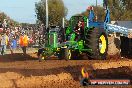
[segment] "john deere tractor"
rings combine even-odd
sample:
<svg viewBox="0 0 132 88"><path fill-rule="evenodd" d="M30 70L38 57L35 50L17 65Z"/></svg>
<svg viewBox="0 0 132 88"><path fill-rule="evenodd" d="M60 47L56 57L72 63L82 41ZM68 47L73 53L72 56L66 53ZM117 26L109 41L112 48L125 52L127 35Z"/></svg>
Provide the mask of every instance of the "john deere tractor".
<svg viewBox="0 0 132 88"><path fill-rule="evenodd" d="M65 36L66 42L61 43L58 48L59 49L58 54L59 52L58 57L62 59L63 58L67 60L74 59L79 59L78 56L82 53L86 53L90 58L97 59L105 59L107 54L108 46L108 42L107 35L104 29L104 23L96 22L89 22L89 19L85 16L72 16L70 20L69 25L65 32ZM89 24L90 23L92 24Z"/></svg>
<svg viewBox="0 0 132 88"><path fill-rule="evenodd" d="M66 28L64 32L59 32L58 33L57 28L52 28L47 35L47 44L45 48L39 49L38 54L40 60L41 60L48 57L47 56L55 55L56 56L60 59L64 59L68 60L73 59L80 59L78 58L81 53L86 53L90 58L99 59L105 59L107 54L108 46L107 42L108 43L107 35L104 29L103 23L97 22L90 24L89 20L86 16L72 16L69 22L69 26ZM58 40L61 38L62 41L60 41ZM88 25L91 25L91 28L90 26ZM92 26L92 25L96 25L94 26ZM61 36L59 35L63 35ZM60 38L58 37L60 36ZM59 28L58 29L59 31Z"/></svg>
<svg viewBox="0 0 132 88"><path fill-rule="evenodd" d="M44 41L45 39L43 46L39 49L37 54L39 59L39 61L45 60L46 59L53 55L57 56L56 55L57 50L58 52L58 45L62 42L63 38L62 40L63 37L62 32L62 28L58 26L50 26L47 30L46 34L45 32Z"/></svg>
<svg viewBox="0 0 132 88"><path fill-rule="evenodd" d="M62 30L58 32L56 27L54 28L50 28L50 29L47 34L47 38L44 39L48 41L47 42L44 47L38 50L38 56L40 61L43 59L48 57L52 55L56 56L60 59L64 59L68 60L73 59L80 59L78 58L80 54L85 53L91 58L94 59L104 59L106 58L108 49L107 26L106 24L110 22L110 14L109 9L107 9L106 14L106 16L104 22L98 22L94 21L95 15L94 17L94 12L92 7L90 7L90 11L89 18L85 16L75 16L71 17L70 21L69 22L69 26L65 28L58 28L58 29ZM61 41L58 40L60 39Z"/></svg>

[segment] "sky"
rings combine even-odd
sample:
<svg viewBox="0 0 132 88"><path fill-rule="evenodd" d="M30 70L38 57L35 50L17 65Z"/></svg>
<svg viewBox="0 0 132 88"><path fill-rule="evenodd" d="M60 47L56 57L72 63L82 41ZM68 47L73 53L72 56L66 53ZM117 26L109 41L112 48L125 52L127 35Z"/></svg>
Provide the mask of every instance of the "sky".
<svg viewBox="0 0 132 88"><path fill-rule="evenodd" d="M4 12L9 16L16 21L23 23L34 23L36 22L36 18L35 14L36 16L35 9L35 2L41 1L39 0L0 0L0 12ZM65 5L68 9L68 13L67 18L68 19L73 15L79 13L80 13L86 10L87 7L91 5L96 5L96 0L63 0ZM98 0L98 5L102 5L103 0Z"/></svg>

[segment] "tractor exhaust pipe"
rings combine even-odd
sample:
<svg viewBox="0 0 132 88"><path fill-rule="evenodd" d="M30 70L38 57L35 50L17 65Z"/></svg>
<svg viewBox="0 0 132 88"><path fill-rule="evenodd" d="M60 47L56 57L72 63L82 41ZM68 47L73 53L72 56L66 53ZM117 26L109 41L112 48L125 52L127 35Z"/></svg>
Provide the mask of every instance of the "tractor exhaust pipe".
<svg viewBox="0 0 132 88"><path fill-rule="evenodd" d="M63 17L62 22L62 26L64 30L65 27L65 18Z"/></svg>
<svg viewBox="0 0 132 88"><path fill-rule="evenodd" d="M65 29L66 31L65 26L65 18L63 16L62 23L62 29L63 37L62 35L63 39L62 37L64 43L65 41Z"/></svg>

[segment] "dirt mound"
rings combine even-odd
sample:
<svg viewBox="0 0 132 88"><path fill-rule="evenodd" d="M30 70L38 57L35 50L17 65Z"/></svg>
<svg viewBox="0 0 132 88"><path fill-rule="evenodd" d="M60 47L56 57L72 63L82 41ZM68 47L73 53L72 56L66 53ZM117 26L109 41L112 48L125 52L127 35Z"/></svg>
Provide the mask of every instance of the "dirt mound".
<svg viewBox="0 0 132 88"><path fill-rule="evenodd" d="M15 73L11 72L6 72L8 73L4 73L0 74L0 87L3 88L3 87L6 88L4 87L9 88L43 88L41 87L46 88L65 88L63 87L68 88L76 88L79 87L75 85L79 84L78 85L80 84L78 83L77 82L73 80L72 76L68 73L63 73L55 75L41 76L37 76L25 77L20 74Z"/></svg>
<svg viewBox="0 0 132 88"><path fill-rule="evenodd" d="M132 81L132 73L131 75L132 71L132 67L127 67L123 66L125 67L112 68L106 69L100 69L94 70L94 74L95 78L100 79L128 79ZM132 83L132 82L131 81L131 83Z"/></svg>
<svg viewBox="0 0 132 88"><path fill-rule="evenodd" d="M29 77L17 80L16 83L17 87L23 88L28 87L32 88L33 87L37 87L38 88L42 87L47 88L56 88L54 87L59 88L65 88L63 87L68 88L69 87L70 88L74 88L72 87L76 88L76 84L78 83L75 82L70 74L62 73L61 74L55 75L43 76L39 77L35 76L37 77ZM30 82L30 86L29 84Z"/></svg>
<svg viewBox="0 0 132 88"><path fill-rule="evenodd" d="M69 69L71 73L65 73L55 74L43 76L34 76L26 77L20 74L14 72L10 72L2 73L0 75L0 88L30 88L84 88L82 87L81 86L79 81L75 80L75 77L79 77L79 75L75 73L80 73L80 71L76 69L76 71L75 71L72 67L67 69L68 71ZM116 78L114 79L118 78L117 79L125 77L124 78L132 79L132 74L131 76L132 71L131 67L119 67L117 68L101 69L97 69L93 71L93 72L95 79L109 79ZM96 88L125 88L125 87L127 88L131 88L131 86L115 86L117 87L113 86L114 87L110 86L96 86ZM95 86L89 86L89 88L95 88Z"/></svg>
<svg viewBox="0 0 132 88"><path fill-rule="evenodd" d="M132 67L132 61L130 60L128 61L121 61L111 62L107 62L103 63L105 62L101 63L96 63L91 66L95 69L107 69L112 68L125 67Z"/></svg>
<svg viewBox="0 0 132 88"><path fill-rule="evenodd" d="M14 82L14 80L19 79L23 76L22 75L12 72L9 72L5 73L1 73L0 76L0 88L14 88L15 87Z"/></svg>

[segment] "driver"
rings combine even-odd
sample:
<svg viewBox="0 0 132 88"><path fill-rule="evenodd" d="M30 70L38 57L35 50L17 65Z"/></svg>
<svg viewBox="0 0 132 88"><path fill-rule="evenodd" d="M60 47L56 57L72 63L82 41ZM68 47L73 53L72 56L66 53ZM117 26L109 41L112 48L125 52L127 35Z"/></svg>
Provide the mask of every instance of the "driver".
<svg viewBox="0 0 132 88"><path fill-rule="evenodd" d="M79 39L82 37L84 28L84 22L83 21L79 21L77 26L75 30L75 31L77 35L76 39L78 40Z"/></svg>

